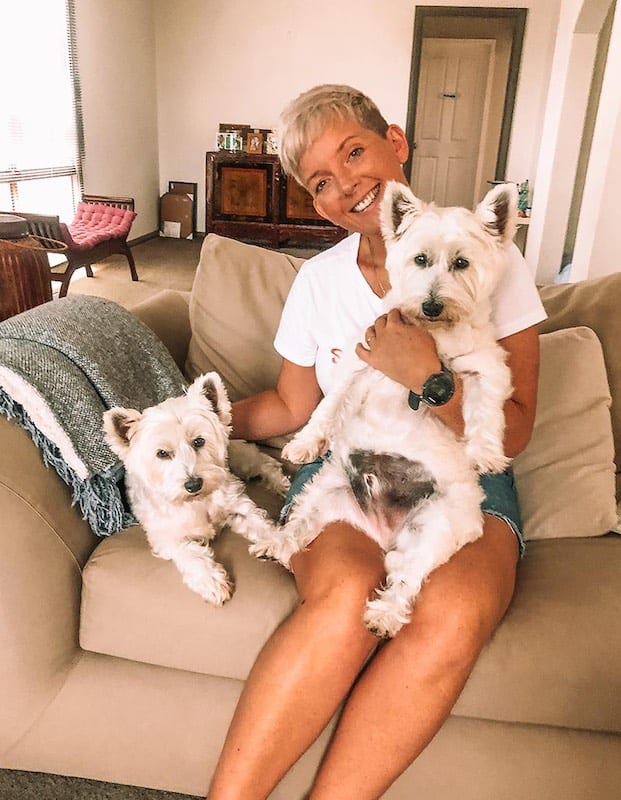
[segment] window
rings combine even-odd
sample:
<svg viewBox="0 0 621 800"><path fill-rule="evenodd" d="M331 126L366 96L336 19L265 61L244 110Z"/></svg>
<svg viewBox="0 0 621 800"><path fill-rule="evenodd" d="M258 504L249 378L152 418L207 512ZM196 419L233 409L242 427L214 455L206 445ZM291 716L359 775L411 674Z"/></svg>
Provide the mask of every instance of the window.
<svg viewBox="0 0 621 800"><path fill-rule="evenodd" d="M0 12L0 26L5 34L0 49L0 74L4 75L0 118L0 209L4 211L58 214L65 220L71 220L81 193L82 130L75 46L74 0L22 0L12 3L3 3Z"/></svg>

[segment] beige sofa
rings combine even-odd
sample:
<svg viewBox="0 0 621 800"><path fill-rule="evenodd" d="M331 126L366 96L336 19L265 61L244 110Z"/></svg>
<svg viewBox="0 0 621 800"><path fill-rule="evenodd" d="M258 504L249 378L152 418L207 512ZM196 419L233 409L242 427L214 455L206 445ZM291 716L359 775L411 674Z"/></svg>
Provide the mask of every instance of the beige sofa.
<svg viewBox="0 0 621 800"><path fill-rule="evenodd" d="M236 591L232 601L216 610L185 588L171 563L152 558L139 527L98 540L70 503L69 492L53 471L46 469L26 432L0 417L0 767L82 776L203 795L243 683L262 644L297 603L292 578L282 567L249 558L243 539L224 533L217 543L217 555L235 577ZM384 795L391 800L587 800L614 800L621 792L621 537L606 532L616 527L615 475L621 463L621 360L620 335L621 276L541 290L551 318L542 326L542 364L537 424L531 445L515 464L529 542L511 609L482 655L450 719L419 760ZM210 235L205 241L191 299L168 291L135 310L162 337L189 378L212 365L222 373L234 399L273 383L279 362L270 345L279 312L299 260ZM271 795L279 800L298 800L306 790L330 732L326 732ZM250 488L275 513L279 502Z"/></svg>

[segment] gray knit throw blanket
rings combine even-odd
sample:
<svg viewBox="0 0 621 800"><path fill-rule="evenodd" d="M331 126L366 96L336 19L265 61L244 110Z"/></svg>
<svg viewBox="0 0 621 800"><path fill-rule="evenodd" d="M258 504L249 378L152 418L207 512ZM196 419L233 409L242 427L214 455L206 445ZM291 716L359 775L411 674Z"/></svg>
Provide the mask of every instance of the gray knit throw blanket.
<svg viewBox="0 0 621 800"><path fill-rule="evenodd" d="M109 535L137 522L123 501L123 466L103 440L102 417L103 411L117 405L141 410L184 392L186 383L173 358L153 332L136 317L114 302L91 296L72 296L49 302L0 323L0 413L14 420L30 434L47 466L51 465L71 489L74 504L78 504L84 517L97 535Z"/></svg>

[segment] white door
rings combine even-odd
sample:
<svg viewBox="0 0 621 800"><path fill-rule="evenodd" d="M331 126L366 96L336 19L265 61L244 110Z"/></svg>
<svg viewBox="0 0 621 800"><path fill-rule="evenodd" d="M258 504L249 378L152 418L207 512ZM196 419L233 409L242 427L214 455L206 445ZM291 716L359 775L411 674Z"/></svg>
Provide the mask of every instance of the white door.
<svg viewBox="0 0 621 800"><path fill-rule="evenodd" d="M484 149L485 124L489 109L491 79L493 74L495 43L492 39L461 39L427 38L423 40L416 112L415 135L416 148L413 153L412 187L417 196L440 205L458 205L472 208L478 200L476 189L480 181L481 159Z"/></svg>

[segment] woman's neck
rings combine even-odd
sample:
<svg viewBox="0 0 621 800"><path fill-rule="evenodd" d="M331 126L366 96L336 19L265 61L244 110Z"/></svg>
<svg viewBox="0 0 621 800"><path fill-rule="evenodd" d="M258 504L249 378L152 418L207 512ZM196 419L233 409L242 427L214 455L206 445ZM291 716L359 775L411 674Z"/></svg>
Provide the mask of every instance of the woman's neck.
<svg viewBox="0 0 621 800"><path fill-rule="evenodd" d="M385 266L386 252L384 241L382 237L371 237L367 235L361 234L357 260L360 271L374 293L378 296L383 298L390 287L387 270Z"/></svg>

